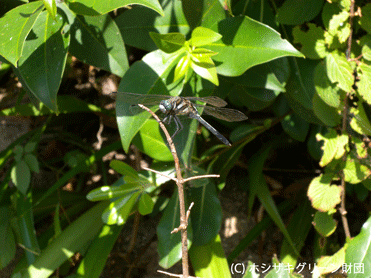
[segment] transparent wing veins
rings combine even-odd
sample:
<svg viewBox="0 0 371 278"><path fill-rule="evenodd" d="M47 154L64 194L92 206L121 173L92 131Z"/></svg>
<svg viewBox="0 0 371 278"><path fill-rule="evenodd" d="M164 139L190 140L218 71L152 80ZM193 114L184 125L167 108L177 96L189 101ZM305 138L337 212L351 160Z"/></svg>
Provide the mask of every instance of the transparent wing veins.
<svg viewBox="0 0 371 278"><path fill-rule="evenodd" d="M205 106L204 109L204 113L215 117L219 119L224 120L229 122L240 121L246 120L248 118L245 114L238 110L226 108L213 107Z"/></svg>

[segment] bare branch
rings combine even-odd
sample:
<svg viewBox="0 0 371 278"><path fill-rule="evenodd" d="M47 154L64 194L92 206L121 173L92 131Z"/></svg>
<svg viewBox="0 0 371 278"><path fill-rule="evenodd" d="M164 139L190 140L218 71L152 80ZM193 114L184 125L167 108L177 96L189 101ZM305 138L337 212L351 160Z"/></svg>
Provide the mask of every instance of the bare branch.
<svg viewBox="0 0 371 278"><path fill-rule="evenodd" d="M167 178L172 180L176 182L177 182L177 179L175 178L173 178L156 170L151 169L146 167L140 167L144 170L150 171L152 172L160 175Z"/></svg>
<svg viewBox="0 0 371 278"><path fill-rule="evenodd" d="M184 183L192 180L206 178L218 178L221 176L217 174L210 174L208 175L202 175L190 177L183 180Z"/></svg>
<svg viewBox="0 0 371 278"><path fill-rule="evenodd" d="M187 219L185 209L184 189L183 185L184 183L181 172L180 167L179 159L177 155L176 149L171 137L164 124L155 113L145 106L141 104L138 104L139 107L145 110L151 114L159 124L165 135L169 145L174 160L176 172L177 177L176 182L178 190L179 199L180 217L180 226L185 228L181 230L182 252L182 269L183 275L177 277L182 277L186 278L190 277L189 274L188 253L187 226Z"/></svg>
<svg viewBox="0 0 371 278"><path fill-rule="evenodd" d="M175 274L160 270L157 270L157 272L165 274L172 277L178 277L182 278L184 276L181 274ZM189 276L187 277L190 278L199 278L201 277Z"/></svg>

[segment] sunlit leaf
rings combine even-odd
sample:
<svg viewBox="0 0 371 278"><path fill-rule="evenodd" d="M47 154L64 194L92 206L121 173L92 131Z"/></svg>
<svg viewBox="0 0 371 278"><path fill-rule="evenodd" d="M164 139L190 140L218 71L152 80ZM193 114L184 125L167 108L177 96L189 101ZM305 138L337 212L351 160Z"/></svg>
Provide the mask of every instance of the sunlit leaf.
<svg viewBox="0 0 371 278"><path fill-rule="evenodd" d="M197 47L202 46L209 44L210 44L219 40L223 37L219 34L207 28L201 27L196 27L192 32L190 41L189 41L191 46Z"/></svg>
<svg viewBox="0 0 371 278"><path fill-rule="evenodd" d="M36 1L27 4L21 5L7 12L4 16L0 18L0 33L1 37L0 48L0 54L12 64L17 67L17 62L22 55L24 44L27 37L43 9L43 5L40 1Z"/></svg>
<svg viewBox="0 0 371 278"><path fill-rule="evenodd" d="M22 160L18 162L17 162L15 166L12 168L11 173L11 178L13 182L20 192L24 195L26 195L26 193L29 187L31 179L31 174L30 169L26 162Z"/></svg>
<svg viewBox="0 0 371 278"><path fill-rule="evenodd" d="M340 197L341 189L340 187L335 185L331 185L332 180L334 175L330 174L323 174L313 179L308 189L307 194L314 208L322 212L326 212L330 210L335 208L341 201Z"/></svg>
<svg viewBox="0 0 371 278"><path fill-rule="evenodd" d="M220 54L213 56L214 61L217 66L217 73L228 76L239 76L252 66L264 63L280 57L289 56L303 57L303 55L292 46L288 41L281 38L280 34L268 26L244 16L237 16L235 17L226 19L218 23L218 33L223 36L221 41L206 46L204 47ZM234 29L234 32L229 31ZM261 39L264 36L264 40Z"/></svg>
<svg viewBox="0 0 371 278"><path fill-rule="evenodd" d="M150 32L150 35L153 40L159 49L165 52L166 53L171 53L176 51L183 47L185 43L185 37L183 34L179 33L157 34L159 33Z"/></svg>

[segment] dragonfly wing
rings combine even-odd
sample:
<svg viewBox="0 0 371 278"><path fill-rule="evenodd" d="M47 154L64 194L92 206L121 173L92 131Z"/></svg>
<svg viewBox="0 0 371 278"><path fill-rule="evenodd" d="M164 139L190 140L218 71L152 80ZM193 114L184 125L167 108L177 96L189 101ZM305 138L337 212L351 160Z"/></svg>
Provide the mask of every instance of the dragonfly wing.
<svg viewBox="0 0 371 278"><path fill-rule="evenodd" d="M171 98L171 96L161 95L154 95L150 94L146 95L144 94L140 94L124 92L119 92L120 95L121 93L124 97L122 98L124 102L130 104L134 105L136 104L151 105L155 105L160 103L160 101L169 98Z"/></svg>
<svg viewBox="0 0 371 278"><path fill-rule="evenodd" d="M131 105L129 108L129 110L132 115L136 115L142 112L145 112L145 110L141 108L137 105ZM152 109L150 109L153 111L156 111ZM151 108L151 107L152 106L148 107Z"/></svg>
<svg viewBox="0 0 371 278"><path fill-rule="evenodd" d="M229 122L240 121L246 120L248 118L245 114L240 111L233 109L225 108L213 107L205 106L204 109L204 113L215 117L219 119L224 120Z"/></svg>
<svg viewBox="0 0 371 278"><path fill-rule="evenodd" d="M227 102L220 98L216 96L209 96L207 97L184 97L187 99L193 101L200 101L216 107L223 107L227 105Z"/></svg>

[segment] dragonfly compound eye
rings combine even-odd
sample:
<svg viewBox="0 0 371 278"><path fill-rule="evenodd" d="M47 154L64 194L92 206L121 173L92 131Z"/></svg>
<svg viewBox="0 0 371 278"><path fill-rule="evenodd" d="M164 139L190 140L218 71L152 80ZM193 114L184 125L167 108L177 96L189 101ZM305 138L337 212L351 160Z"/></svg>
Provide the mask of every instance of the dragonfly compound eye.
<svg viewBox="0 0 371 278"><path fill-rule="evenodd" d="M165 100L164 100L160 102L159 107L159 108L163 113L167 113L172 110L172 105L169 101Z"/></svg>

